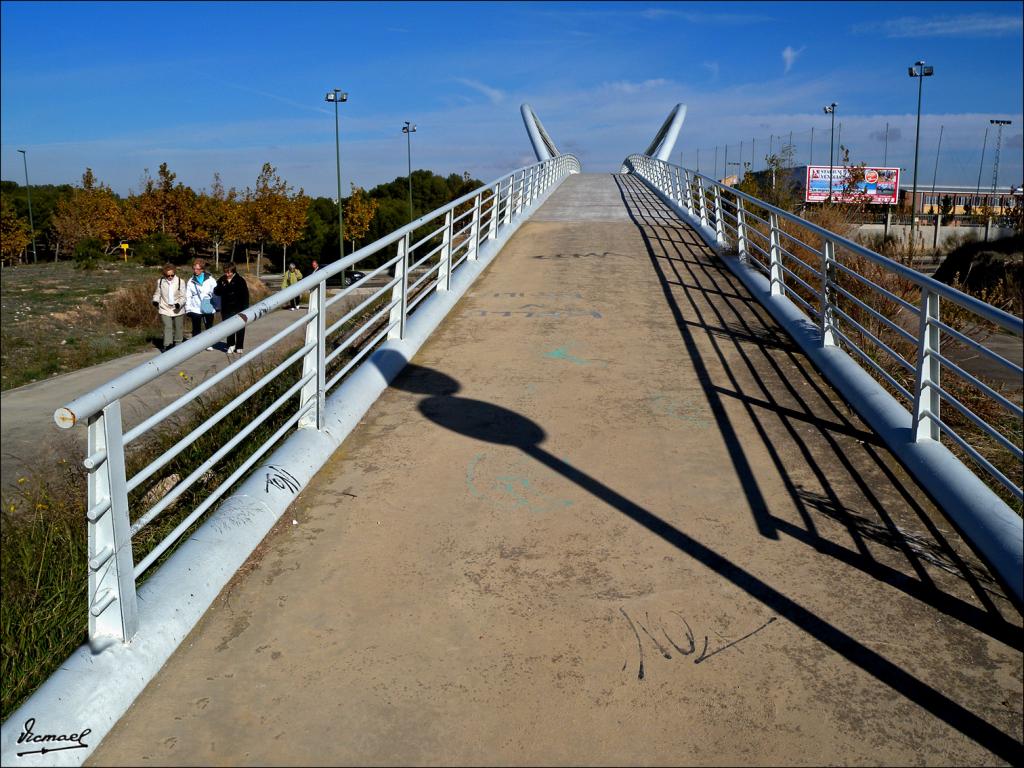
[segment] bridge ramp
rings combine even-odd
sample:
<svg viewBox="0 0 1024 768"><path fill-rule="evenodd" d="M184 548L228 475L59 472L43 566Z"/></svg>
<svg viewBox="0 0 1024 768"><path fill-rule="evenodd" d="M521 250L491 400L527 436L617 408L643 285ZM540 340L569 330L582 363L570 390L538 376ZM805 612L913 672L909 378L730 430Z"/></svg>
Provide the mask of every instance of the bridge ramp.
<svg viewBox="0 0 1024 768"><path fill-rule="evenodd" d="M633 178L613 175L571 176L523 228L295 504L92 758L95 764L653 764L992 763L1021 757L1021 619L932 505L697 236Z"/></svg>

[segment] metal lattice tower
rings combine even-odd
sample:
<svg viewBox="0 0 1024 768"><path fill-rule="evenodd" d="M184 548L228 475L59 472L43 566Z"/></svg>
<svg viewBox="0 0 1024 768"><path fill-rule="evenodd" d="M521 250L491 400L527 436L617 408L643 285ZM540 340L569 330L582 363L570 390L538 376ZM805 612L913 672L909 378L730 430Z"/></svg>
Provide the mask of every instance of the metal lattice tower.
<svg viewBox="0 0 1024 768"><path fill-rule="evenodd" d="M1010 120L990 120L990 123L997 126L997 135L995 149L991 193L994 199L997 192L997 187L1001 146L1001 138L1003 126L1011 124Z"/></svg>

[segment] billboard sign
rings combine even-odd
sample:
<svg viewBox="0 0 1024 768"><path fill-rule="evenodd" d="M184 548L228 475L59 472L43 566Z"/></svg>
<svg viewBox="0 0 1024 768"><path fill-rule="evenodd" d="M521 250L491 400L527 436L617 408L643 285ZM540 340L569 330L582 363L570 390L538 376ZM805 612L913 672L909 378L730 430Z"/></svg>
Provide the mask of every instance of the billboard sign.
<svg viewBox="0 0 1024 768"><path fill-rule="evenodd" d="M843 195L850 183L850 173L848 168L838 166L832 168L832 200L839 202L866 202L871 204L894 205L898 202L900 168L885 168L869 167L864 169L864 178ZM808 166L805 190L805 202L826 202L829 198L829 166Z"/></svg>

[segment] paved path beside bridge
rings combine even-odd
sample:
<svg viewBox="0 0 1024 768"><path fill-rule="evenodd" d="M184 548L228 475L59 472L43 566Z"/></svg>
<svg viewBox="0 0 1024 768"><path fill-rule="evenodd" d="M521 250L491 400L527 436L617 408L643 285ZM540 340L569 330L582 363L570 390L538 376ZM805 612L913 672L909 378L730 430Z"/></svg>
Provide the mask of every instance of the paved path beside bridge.
<svg viewBox="0 0 1024 768"><path fill-rule="evenodd" d="M1021 619L934 507L712 253L635 179L607 174L571 176L524 226L289 511L91 759L95 765L552 764L984 764L1022 761Z"/></svg>

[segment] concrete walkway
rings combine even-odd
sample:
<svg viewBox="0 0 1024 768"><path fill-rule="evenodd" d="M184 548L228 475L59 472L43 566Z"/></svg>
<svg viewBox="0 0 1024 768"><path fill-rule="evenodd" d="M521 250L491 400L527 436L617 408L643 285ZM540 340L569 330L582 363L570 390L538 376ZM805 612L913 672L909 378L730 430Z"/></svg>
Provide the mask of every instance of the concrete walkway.
<svg viewBox="0 0 1024 768"><path fill-rule="evenodd" d="M1021 619L923 495L709 251L633 178L585 174L569 178L528 222L275 528L185 642L91 758L96 765L585 764L981 764L1021 762Z"/></svg>

